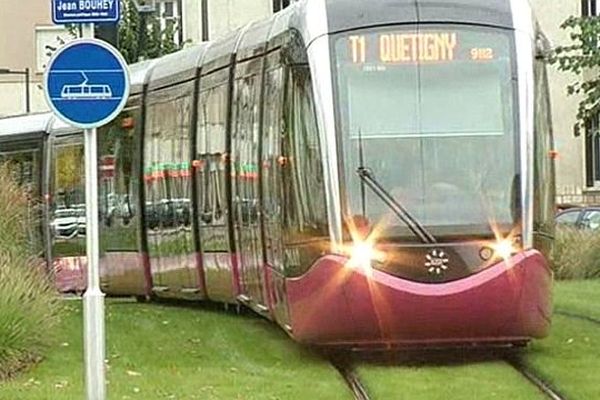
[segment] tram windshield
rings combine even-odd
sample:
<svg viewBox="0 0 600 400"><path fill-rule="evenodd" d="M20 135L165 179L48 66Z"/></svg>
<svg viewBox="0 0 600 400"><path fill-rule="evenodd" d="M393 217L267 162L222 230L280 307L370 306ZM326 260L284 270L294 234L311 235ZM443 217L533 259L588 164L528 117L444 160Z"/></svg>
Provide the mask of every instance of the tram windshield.
<svg viewBox="0 0 600 400"><path fill-rule="evenodd" d="M381 199L361 181L359 170L367 169L376 177L380 185L436 238L443 239L451 236L490 235L494 226L503 231L512 229L518 221L519 154L518 149L516 91L516 76L512 35L508 32L494 29L447 25L428 25L417 27L390 27L345 33L334 38L338 127L343 158L347 215L365 217L373 224L383 224L383 236L392 237L412 236L407 228Z"/></svg>

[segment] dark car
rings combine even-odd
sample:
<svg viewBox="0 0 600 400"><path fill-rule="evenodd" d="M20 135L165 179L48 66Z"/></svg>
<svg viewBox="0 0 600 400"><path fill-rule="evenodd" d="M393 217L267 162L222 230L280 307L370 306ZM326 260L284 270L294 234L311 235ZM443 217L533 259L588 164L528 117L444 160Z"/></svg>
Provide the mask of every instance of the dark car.
<svg viewBox="0 0 600 400"><path fill-rule="evenodd" d="M579 207L575 208L570 208L559 212L556 216L556 223L560 226L566 226L581 229L600 230L600 207L586 207L582 208Z"/></svg>

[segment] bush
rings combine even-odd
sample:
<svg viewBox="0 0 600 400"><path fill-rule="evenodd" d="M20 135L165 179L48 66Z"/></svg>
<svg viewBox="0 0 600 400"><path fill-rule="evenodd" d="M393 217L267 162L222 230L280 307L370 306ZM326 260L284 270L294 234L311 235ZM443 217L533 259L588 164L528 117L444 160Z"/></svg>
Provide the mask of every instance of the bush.
<svg viewBox="0 0 600 400"><path fill-rule="evenodd" d="M585 279L600 278L600 233L587 230L580 230L564 227L558 227L556 233L556 238L553 251L551 255L551 263L557 279Z"/></svg>
<svg viewBox="0 0 600 400"><path fill-rule="evenodd" d="M0 380L5 379L41 358L45 349L52 343L54 329L59 321L60 303L59 297L43 267L43 260L36 250L37 245L32 239L38 225L33 218L32 201L26 196L26 191L11 180L10 169L5 166L0 166L0 347Z"/></svg>

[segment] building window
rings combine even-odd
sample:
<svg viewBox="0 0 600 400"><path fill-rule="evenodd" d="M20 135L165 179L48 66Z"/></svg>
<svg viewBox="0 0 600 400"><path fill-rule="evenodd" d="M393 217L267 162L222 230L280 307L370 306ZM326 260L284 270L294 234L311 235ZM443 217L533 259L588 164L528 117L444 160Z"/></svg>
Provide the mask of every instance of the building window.
<svg viewBox="0 0 600 400"><path fill-rule="evenodd" d="M598 11L597 2L596 0L582 0L582 16L586 17L597 16L598 16Z"/></svg>
<svg viewBox="0 0 600 400"><path fill-rule="evenodd" d="M165 30L169 25L174 32L174 42L178 45L182 44L181 14L181 0L159 0L156 4L159 17L161 30Z"/></svg>
<svg viewBox="0 0 600 400"><path fill-rule="evenodd" d="M586 164L586 185L589 187L593 187L597 188L600 187L600 114L599 114L589 122L585 140Z"/></svg>
<svg viewBox="0 0 600 400"><path fill-rule="evenodd" d="M285 8L290 5L291 0L273 0L273 12L277 12Z"/></svg>

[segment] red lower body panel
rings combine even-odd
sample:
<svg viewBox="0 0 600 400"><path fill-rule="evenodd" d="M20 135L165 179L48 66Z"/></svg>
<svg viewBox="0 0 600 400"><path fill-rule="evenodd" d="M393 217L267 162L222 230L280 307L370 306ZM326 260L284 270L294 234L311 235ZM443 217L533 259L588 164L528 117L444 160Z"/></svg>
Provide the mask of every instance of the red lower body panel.
<svg viewBox="0 0 600 400"><path fill-rule="evenodd" d="M56 286L59 292L65 293L74 292L83 293L87 286L87 276L86 272L87 266L87 258L84 256L76 256L72 257L64 257L53 259L53 267Z"/></svg>
<svg viewBox="0 0 600 400"><path fill-rule="evenodd" d="M346 267L347 258L331 255L318 260L310 271L300 278L288 279L286 283L292 330L292 336L300 342L319 345L391 346L513 342L543 337L548 334L552 309L551 302L552 275L543 256L534 250L521 253L506 261L495 265L475 275L458 281L439 284L416 283L374 270L369 273Z"/></svg>

